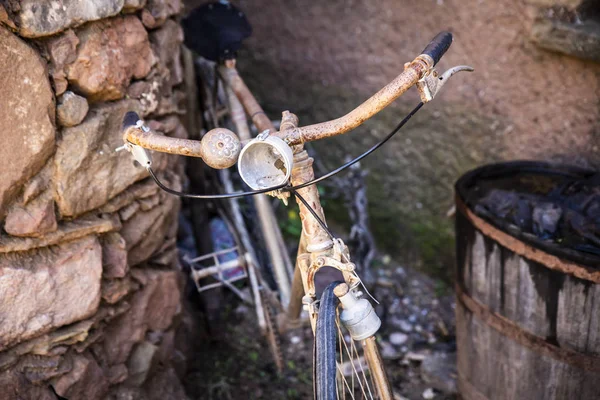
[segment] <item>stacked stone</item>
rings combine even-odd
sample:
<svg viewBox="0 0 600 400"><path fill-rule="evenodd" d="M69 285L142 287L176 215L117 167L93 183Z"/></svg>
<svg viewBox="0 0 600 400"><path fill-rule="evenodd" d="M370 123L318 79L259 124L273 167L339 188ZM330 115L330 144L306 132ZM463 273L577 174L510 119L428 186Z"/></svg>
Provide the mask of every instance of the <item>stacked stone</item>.
<svg viewBox="0 0 600 400"><path fill-rule="evenodd" d="M135 110L156 130L172 136L188 136L179 119L184 98L180 46L184 36L176 18L183 11L180 0L46 0L5 1L0 8L0 120L2 127L0 154L0 280L0 400L21 398L42 399L164 398L186 398L176 373L184 357L174 348L176 324L181 307L175 241L179 200L159 192L143 168L134 166L130 154L114 150L122 144L120 125L125 112ZM184 171L179 158L155 154L152 160L162 179L175 188L180 188Z"/></svg>

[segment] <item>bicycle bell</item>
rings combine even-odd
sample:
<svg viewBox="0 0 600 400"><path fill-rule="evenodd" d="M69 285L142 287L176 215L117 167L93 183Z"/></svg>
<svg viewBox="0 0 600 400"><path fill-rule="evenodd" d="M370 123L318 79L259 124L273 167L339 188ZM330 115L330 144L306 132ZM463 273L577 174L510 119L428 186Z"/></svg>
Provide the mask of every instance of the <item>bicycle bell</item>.
<svg viewBox="0 0 600 400"><path fill-rule="evenodd" d="M248 186L255 190L265 189L271 187L279 186L286 183L290 179L293 163L293 152L289 145L279 137L269 135L269 131L266 130L249 142L241 151L238 161L238 169L241 177Z"/></svg>

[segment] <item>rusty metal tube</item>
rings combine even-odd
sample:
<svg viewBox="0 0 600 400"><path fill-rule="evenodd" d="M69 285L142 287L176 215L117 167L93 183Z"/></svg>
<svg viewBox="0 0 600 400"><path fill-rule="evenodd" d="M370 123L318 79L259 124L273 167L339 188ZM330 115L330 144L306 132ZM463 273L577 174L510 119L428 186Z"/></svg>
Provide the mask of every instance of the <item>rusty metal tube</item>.
<svg viewBox="0 0 600 400"><path fill-rule="evenodd" d="M317 252L329 249L334 245L328 234L313 216L304 204L297 198L302 226L302 235L305 240L306 251L311 252ZM303 148L302 144L294 146L294 165L292 170L291 183L296 186L310 181L314 179L313 160ZM302 196L321 219L325 222L324 212L320 202L319 194L316 185L310 185L297 191ZM281 132L286 132L296 129L299 120L295 114L285 111L282 116L281 128Z"/></svg>
<svg viewBox="0 0 600 400"><path fill-rule="evenodd" d="M130 112L131 116L126 116L129 125L123 127L123 140L127 143L139 146L146 149L167 153L202 158L205 163L212 168L219 169L229 168L236 163L241 149L241 144L239 139L234 133L227 129L221 128L217 128L207 132L201 140L192 140L165 136L153 132L145 127L130 123L132 119L139 119L136 113Z"/></svg>
<svg viewBox="0 0 600 400"><path fill-rule="evenodd" d="M235 66L235 60L227 60L224 68L220 68L220 72L222 77L230 86L248 114L259 131L270 130L272 134L277 131L272 123L252 94L240 76Z"/></svg>
<svg viewBox="0 0 600 400"><path fill-rule="evenodd" d="M309 141L313 141L345 133L354 129L372 117L390 104L418 82L431 67L433 63L430 57L426 56L420 56L413 61L405 65L405 70L391 82L363 103L347 114L339 118L321 123L310 125L276 133L276 135L282 138L290 145L295 145Z"/></svg>
<svg viewBox="0 0 600 400"><path fill-rule="evenodd" d="M302 298L305 292L302 280L302 276L299 264L299 258L297 258L292 281L291 288L290 301L287 310L287 317L288 321L297 321L300 317L303 305L302 302ZM306 240L304 234L301 234L297 253L298 257L306 252Z"/></svg>
<svg viewBox="0 0 600 400"><path fill-rule="evenodd" d="M394 399L392 391L383 363L383 361L379 352L375 336L371 336L361 342L363 347L365 358L374 381L378 392L379 398L383 400L392 400Z"/></svg>
<svg viewBox="0 0 600 400"><path fill-rule="evenodd" d="M123 136L124 140L150 150L158 151L173 154L202 158L203 156L201 141L178 138L174 138L157 134L151 131L145 132L135 126L132 126L125 131Z"/></svg>

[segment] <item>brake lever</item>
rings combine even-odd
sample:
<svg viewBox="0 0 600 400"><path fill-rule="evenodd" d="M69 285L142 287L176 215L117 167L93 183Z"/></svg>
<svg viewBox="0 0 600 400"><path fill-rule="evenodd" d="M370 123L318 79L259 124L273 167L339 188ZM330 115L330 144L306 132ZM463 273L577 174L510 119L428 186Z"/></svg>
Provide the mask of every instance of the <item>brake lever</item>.
<svg viewBox="0 0 600 400"><path fill-rule="evenodd" d="M138 162L141 166L148 170L152 165L152 161L150 152L146 149L136 144L126 141L124 145L119 147L115 149L115 152L119 152L125 150L129 152L133 156L134 160ZM150 130L140 119L136 123L136 127L141 130L145 132L149 132Z"/></svg>
<svg viewBox="0 0 600 400"><path fill-rule="evenodd" d="M465 65L460 65L451 68L446 71L440 76L435 69L433 69L419 80L416 85L419 91L422 103L427 103L433 99L449 79L451 77L457 73L463 71L473 72L475 68Z"/></svg>

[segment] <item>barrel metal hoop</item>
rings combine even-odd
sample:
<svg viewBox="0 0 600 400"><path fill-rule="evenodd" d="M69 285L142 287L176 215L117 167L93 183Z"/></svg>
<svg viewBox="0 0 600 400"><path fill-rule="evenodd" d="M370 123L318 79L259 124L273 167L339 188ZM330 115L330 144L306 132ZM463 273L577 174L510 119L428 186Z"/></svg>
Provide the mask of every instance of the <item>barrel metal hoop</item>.
<svg viewBox="0 0 600 400"><path fill-rule="evenodd" d="M589 356L566 348L559 347L548 342L545 339L523 329L514 322L490 310L487 306L472 298L457 284L455 287L458 301L478 319L504 336L537 353L590 372L600 373L600 357Z"/></svg>
<svg viewBox="0 0 600 400"><path fill-rule="evenodd" d="M457 211L461 212L473 225L475 228L504 247L523 257L540 264L550 269L559 271L578 278L596 283L600 283L600 270L594 271L542 251L531 246L498 229L476 215L465 205L460 197L456 195L456 201Z"/></svg>

